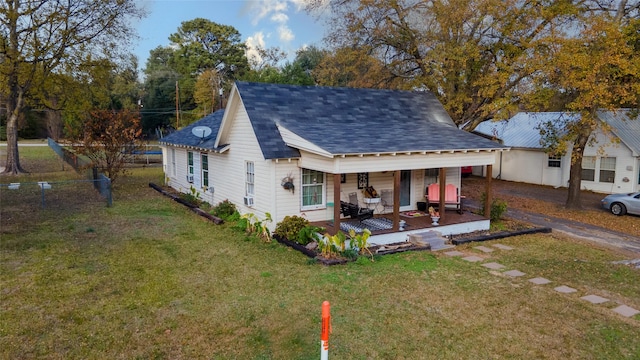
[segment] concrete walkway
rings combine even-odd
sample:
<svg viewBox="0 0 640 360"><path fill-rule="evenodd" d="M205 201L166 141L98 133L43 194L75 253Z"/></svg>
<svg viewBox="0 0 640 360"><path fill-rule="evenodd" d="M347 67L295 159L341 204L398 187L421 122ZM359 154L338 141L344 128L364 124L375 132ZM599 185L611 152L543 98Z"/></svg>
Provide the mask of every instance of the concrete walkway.
<svg viewBox="0 0 640 360"><path fill-rule="evenodd" d="M572 237L602 245L609 246L623 250L640 254L640 238L638 237L592 225L565 219L557 218L517 209L508 209L506 213L506 217L530 223L537 226L545 227L549 227L555 232L561 233ZM479 209L479 203L469 200L465 200L465 207L470 208Z"/></svg>

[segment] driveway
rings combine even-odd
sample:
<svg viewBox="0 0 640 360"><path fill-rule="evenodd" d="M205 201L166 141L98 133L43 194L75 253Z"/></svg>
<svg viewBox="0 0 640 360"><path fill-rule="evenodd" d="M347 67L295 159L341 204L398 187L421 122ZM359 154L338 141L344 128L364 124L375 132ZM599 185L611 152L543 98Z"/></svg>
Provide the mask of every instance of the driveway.
<svg viewBox="0 0 640 360"><path fill-rule="evenodd" d="M553 217L518 209L508 208L506 215L508 217L544 227L550 227L553 231L590 242L640 254L640 237L614 231L601 227L561 218ZM567 188L555 188L529 184L503 181L493 181L492 185L495 196L499 198L501 194L519 197L536 199L553 203L564 204L567 196ZM600 209L600 200L606 195L592 192L584 192L581 194L584 208L593 208ZM465 206L480 208L479 202L472 200L465 200ZM640 221L640 217L634 216L629 216L629 221ZM478 181L472 178L468 180L463 178L463 189L465 181Z"/></svg>

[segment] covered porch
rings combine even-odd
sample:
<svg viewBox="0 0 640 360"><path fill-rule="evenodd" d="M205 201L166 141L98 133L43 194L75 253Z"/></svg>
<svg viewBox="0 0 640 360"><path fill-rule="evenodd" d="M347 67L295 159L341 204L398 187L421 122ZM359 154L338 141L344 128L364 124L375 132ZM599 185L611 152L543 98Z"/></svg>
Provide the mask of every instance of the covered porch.
<svg viewBox="0 0 640 360"><path fill-rule="evenodd" d="M394 213L375 215L371 221L366 220L362 222L356 219L343 218L337 223L331 220L312 222L312 225L325 228L328 233L335 234L339 229L346 233L352 227L356 232L367 227L372 234L368 242L373 245L385 245L407 241L409 235L431 231L437 231L443 236L463 234L489 229L490 223L489 219L464 209L461 214L453 209L447 209L443 220L439 220L438 225L434 225L428 213L420 211L406 211L400 212L399 217L403 226L394 231L393 226Z"/></svg>

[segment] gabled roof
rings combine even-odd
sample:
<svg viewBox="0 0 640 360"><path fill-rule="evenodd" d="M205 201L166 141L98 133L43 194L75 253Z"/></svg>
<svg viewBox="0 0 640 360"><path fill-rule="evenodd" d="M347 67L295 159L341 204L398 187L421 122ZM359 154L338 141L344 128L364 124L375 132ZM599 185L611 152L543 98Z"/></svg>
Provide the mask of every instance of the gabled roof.
<svg viewBox="0 0 640 360"><path fill-rule="evenodd" d="M432 93L370 89L340 88L237 82L236 88L249 117L265 159L299 157L298 148L329 156L356 154L376 154L402 152L429 152L463 150L479 150L502 149L501 145L457 128L441 104Z"/></svg>
<svg viewBox="0 0 640 360"><path fill-rule="evenodd" d="M479 124L474 131L483 135L499 140L506 146L523 148L542 149L540 127L549 122L560 127L564 122L577 119L576 115L564 112L520 112L508 120L494 121L486 121Z"/></svg>
<svg viewBox="0 0 640 360"><path fill-rule="evenodd" d="M540 125L550 122L561 128L565 122L579 119L580 114L563 112L520 112L510 119L495 122L487 121L479 124L474 131L487 136L498 139L505 145L511 147L541 149ZM632 118L633 112L628 109L620 109L615 111L598 111L597 115L600 120L609 124L613 133L627 146L632 150L635 156L640 156L640 119L636 117Z"/></svg>
<svg viewBox="0 0 640 360"><path fill-rule="evenodd" d="M637 111L626 109L615 111L598 111L598 117L602 120L609 124L613 133L633 152L633 156L640 156L640 117Z"/></svg>
<svg viewBox="0 0 640 360"><path fill-rule="evenodd" d="M219 110L185 127L166 136L159 141L162 144L169 144L177 146L211 151L222 152L228 146L222 145L216 148L214 145L217 134L219 130L224 112L223 110ZM211 133L205 136L193 134L192 130L197 127L207 127L211 129Z"/></svg>

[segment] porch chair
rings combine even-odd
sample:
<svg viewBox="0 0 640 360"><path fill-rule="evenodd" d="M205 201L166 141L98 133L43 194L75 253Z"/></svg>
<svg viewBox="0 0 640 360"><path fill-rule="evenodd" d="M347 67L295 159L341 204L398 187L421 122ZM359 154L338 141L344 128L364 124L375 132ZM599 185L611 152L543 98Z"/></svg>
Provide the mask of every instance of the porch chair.
<svg viewBox="0 0 640 360"><path fill-rule="evenodd" d="M392 211L394 207L394 203L393 190L389 189L384 189L382 190L381 191L381 203L382 205L384 210L391 209Z"/></svg>
<svg viewBox="0 0 640 360"><path fill-rule="evenodd" d="M462 215L462 206L461 197L458 189L455 185L451 184L447 184L445 187L445 205L454 205L458 213ZM427 188L427 193L425 196L427 200L428 205L431 206L435 205L439 207L440 199L439 197L440 193L440 185L436 183L432 183Z"/></svg>
<svg viewBox="0 0 640 360"><path fill-rule="evenodd" d="M373 216L373 209L363 208L360 207L356 192L351 192L353 193L349 193L349 197L348 212L349 216L353 219L357 219L360 221L374 217Z"/></svg>

